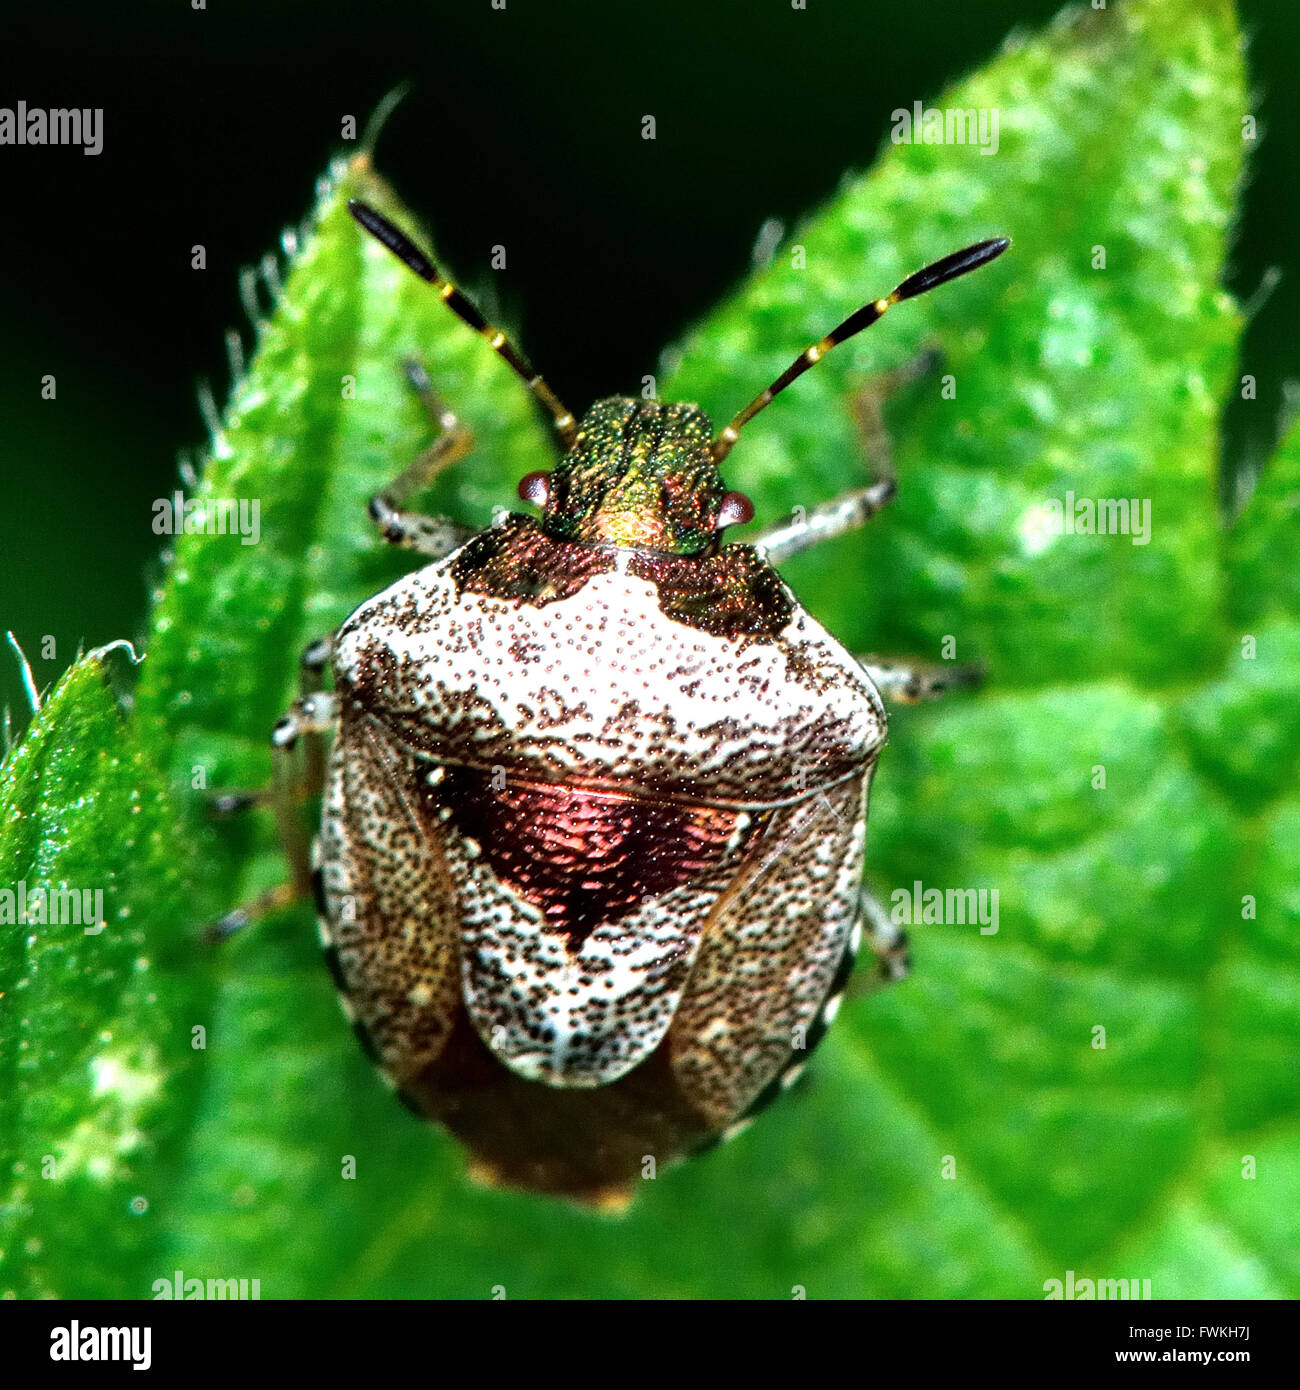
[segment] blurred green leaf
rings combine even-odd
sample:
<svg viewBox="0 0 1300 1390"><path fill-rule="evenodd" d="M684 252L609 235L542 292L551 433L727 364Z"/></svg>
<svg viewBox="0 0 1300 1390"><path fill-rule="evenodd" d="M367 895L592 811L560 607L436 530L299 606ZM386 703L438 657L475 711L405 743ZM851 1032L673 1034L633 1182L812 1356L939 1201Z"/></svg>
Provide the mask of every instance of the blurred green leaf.
<svg viewBox="0 0 1300 1390"><path fill-rule="evenodd" d="M812 1083L733 1145L660 1177L621 1222L469 1185L455 1147L394 1107L340 1021L305 911L282 915L219 952L203 1093L169 1085L166 1122L186 1131L180 1170L150 1201L162 1243L116 1263L118 1291L143 1297L158 1274L261 1278L264 1296L612 1296L993 1296L1040 1297L1051 1278L1151 1278L1155 1297L1298 1294L1300 1130L1296 1107L1297 893L1300 605L1291 558L1300 485L1300 437L1293 435L1230 534L1216 508L1217 422L1232 384L1241 316L1219 285L1241 169L1245 78L1240 36L1227 0L1141 0L1068 16L927 105L998 113L998 152L945 144L891 145L672 355L659 392L728 417L826 329L923 262L991 233L1011 234L1014 248L991 268L903 307L822 364L747 429L726 467L765 523L863 481L869 466L849 408L854 392L931 341L946 353L938 374L907 386L887 408L900 498L868 531L789 563L793 588L848 646L939 657L944 637L995 673L985 694L898 714L874 793L868 866L878 890L939 886L998 890L998 931L920 926L912 982L848 1006L813 1068ZM477 455L441 482L429 505L481 523L551 447L519 386L417 281L355 231L341 201L357 194L410 222L362 159L334 173L251 367L232 399L200 495L260 500L261 543L198 535L178 537L137 698L137 735L176 788L264 783L267 728L292 695L297 648L410 565L375 542L363 502L429 440L398 366L412 352L479 435ZM266 825L206 831L188 813L193 919L216 914L281 874ZM1150 539L1051 534L1045 504L1069 494L1150 502ZM82 1231L117 1230L117 1195L77 1194ZM77 1264L50 1265L47 1287L70 1295L100 1288ZM215 968L193 947L195 977Z"/></svg>

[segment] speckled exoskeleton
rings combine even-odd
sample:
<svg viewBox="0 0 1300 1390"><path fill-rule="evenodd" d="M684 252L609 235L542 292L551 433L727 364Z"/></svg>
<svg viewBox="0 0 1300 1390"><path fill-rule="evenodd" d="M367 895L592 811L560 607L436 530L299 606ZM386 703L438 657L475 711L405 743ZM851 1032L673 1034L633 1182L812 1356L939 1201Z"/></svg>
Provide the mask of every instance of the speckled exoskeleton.
<svg viewBox="0 0 1300 1390"><path fill-rule="evenodd" d="M370 503L383 536L431 561L360 606L335 633L304 652L305 690L272 733L281 758L305 735L324 809L311 857L288 796L275 799L295 876L290 894L315 891L323 945L348 1017L381 1071L410 1107L448 1128L471 1152L475 1172L493 1182L612 1206L626 1201L637 1179L728 1134L793 1080L834 1015L864 934L887 976L905 969L905 943L862 883L868 788L887 732L884 697L925 698L967 673L856 660L801 607L773 563L867 521L893 496L892 480L878 479L744 545L722 543L726 527L752 519L749 500L726 488L717 470L745 424L794 378L896 304L988 262L1009 243L987 240L937 262L861 309L804 353L718 435L698 406L621 398L600 400L577 422L517 351L394 226L364 204L351 211L505 358L552 417L565 451L552 471L527 475L519 492L541 515L508 514L481 533L402 509L407 498L470 446L466 430L434 397L421 367L407 366L442 430L433 446ZM217 924L222 935L249 918L244 909ZM333 691L315 689L328 663ZM326 764L319 738L333 735Z"/></svg>

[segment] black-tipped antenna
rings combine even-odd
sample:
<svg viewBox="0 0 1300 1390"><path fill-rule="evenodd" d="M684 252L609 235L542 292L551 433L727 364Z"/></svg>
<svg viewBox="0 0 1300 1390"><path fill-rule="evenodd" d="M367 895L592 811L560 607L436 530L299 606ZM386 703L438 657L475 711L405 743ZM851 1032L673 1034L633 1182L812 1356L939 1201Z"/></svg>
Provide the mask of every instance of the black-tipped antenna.
<svg viewBox="0 0 1300 1390"><path fill-rule="evenodd" d="M776 380L732 419L713 441L712 451L715 462L724 459L735 443L741 429L782 391L817 362L832 349L876 322L892 305L921 294L984 265L1005 251L1010 244L1009 238L1001 237L980 242L943 258L909 276L885 298L874 300L856 311L824 337L804 351Z"/></svg>
<svg viewBox="0 0 1300 1390"><path fill-rule="evenodd" d="M493 349L506 361L550 415L566 447L570 447L576 437L575 417L561 403L544 380L499 328L487 322L475 306L455 285L441 277L433 264L410 239L373 208L358 200L349 200L348 209L354 219L418 276L437 289L443 301L468 326L486 338Z"/></svg>

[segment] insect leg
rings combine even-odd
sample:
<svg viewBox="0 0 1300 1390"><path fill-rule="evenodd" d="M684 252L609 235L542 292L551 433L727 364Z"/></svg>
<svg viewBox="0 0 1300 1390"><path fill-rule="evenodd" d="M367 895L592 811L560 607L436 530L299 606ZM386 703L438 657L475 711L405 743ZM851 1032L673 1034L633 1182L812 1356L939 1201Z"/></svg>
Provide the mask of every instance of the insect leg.
<svg viewBox="0 0 1300 1390"><path fill-rule="evenodd" d="M308 897L311 892L310 844L297 803L296 787L301 780L297 772L293 752L299 737L320 735L333 727L336 703L333 694L319 691L297 699L273 727L271 738L273 754L273 805L278 829L290 866L294 889L298 897ZM309 796L321 790L318 786L308 788Z"/></svg>
<svg viewBox="0 0 1300 1390"><path fill-rule="evenodd" d="M207 807L209 814L221 818L232 816L253 808L271 806L274 799L274 788L269 786L261 789L243 789L229 788L213 793ZM312 640L304 647L299 657L299 692L304 698L319 688L321 675L332 656L333 633ZM295 792L296 799L303 800L318 793L324 781L324 745L319 735L313 735L307 742L307 767Z"/></svg>
<svg viewBox="0 0 1300 1390"><path fill-rule="evenodd" d="M885 402L907 385L930 373L942 358L937 349L927 347L901 366L874 379L850 397L855 423L877 482L844 494L812 510L799 521L768 531L754 542L774 564L809 547L864 525L894 497L896 488L890 443L883 415Z"/></svg>
<svg viewBox="0 0 1300 1390"><path fill-rule="evenodd" d="M300 697L272 728L273 776L271 788L261 792L227 792L214 798L214 809L225 814L263 804L271 804L291 872L291 880L268 889L251 902L229 911L204 929L204 939L213 944L225 940L245 926L295 902L311 896L310 845L300 812L301 800L318 794L323 786L324 756L312 756L312 745L334 724L335 700L331 693L318 691ZM324 664L319 648L330 639L319 639L304 650L302 664L305 672L318 660ZM309 738L305 767L300 766L294 752L299 737Z"/></svg>
<svg viewBox="0 0 1300 1390"><path fill-rule="evenodd" d="M248 925L298 901L298 894L291 883L286 882L278 884L262 893L250 902L228 912L204 928L203 939L210 944L217 944L231 937Z"/></svg>
<svg viewBox="0 0 1300 1390"><path fill-rule="evenodd" d="M892 445L884 417L886 404L907 387L933 372L943 360L943 354L937 347L928 346L917 352L913 357L896 368L873 377L849 395L849 405L873 475L880 477L894 477Z"/></svg>
<svg viewBox="0 0 1300 1390"><path fill-rule="evenodd" d="M886 478L860 489L856 489L817 507L787 524L762 533L753 543L756 549L772 563L777 563L815 545L860 527L877 514L895 496L896 486L892 478Z"/></svg>
<svg viewBox="0 0 1300 1390"><path fill-rule="evenodd" d="M939 698L950 690L974 688L982 684L986 673L983 667L977 664L915 663L869 655L856 658L886 700L909 704Z"/></svg>
<svg viewBox="0 0 1300 1390"><path fill-rule="evenodd" d="M849 987L850 992L856 995L883 984L898 982L907 978L911 971L911 958L907 933L891 920L885 907L865 883L860 890L860 914L854 932L852 948L864 943L875 957L877 968L874 976L865 980L859 975Z"/></svg>
<svg viewBox="0 0 1300 1390"><path fill-rule="evenodd" d="M299 658L299 694L305 696L319 688L319 678L332 657L334 633L330 634L314 639L303 648Z"/></svg>
<svg viewBox="0 0 1300 1390"><path fill-rule="evenodd" d="M301 652L299 660L299 696L305 699L320 689L321 677L332 656L334 635L330 633L307 644ZM325 783L325 744L320 732L313 732L305 739L305 764L298 793L298 799L317 795Z"/></svg>
<svg viewBox="0 0 1300 1390"><path fill-rule="evenodd" d="M402 504L412 495L430 483L439 472L468 453L473 447L473 435L453 412L439 402L422 365L416 359L407 359L404 368L411 385L419 396L439 433L435 440L390 483L370 500L369 512L387 542L415 550L433 559L441 558L456 549L474 534L474 529L444 518L403 511Z"/></svg>

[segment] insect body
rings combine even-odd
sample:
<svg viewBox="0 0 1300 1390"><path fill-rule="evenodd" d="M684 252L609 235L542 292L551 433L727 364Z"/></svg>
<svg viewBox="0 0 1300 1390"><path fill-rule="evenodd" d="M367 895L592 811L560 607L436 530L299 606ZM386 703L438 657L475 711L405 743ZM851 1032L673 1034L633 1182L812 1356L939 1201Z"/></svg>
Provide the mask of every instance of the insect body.
<svg viewBox="0 0 1300 1390"><path fill-rule="evenodd" d="M332 732L314 865L297 856L295 883L315 888L326 954L359 1036L406 1103L456 1134L490 1181L597 1203L618 1203L658 1165L707 1147L789 1082L833 1016L866 926L881 957L897 962L902 950L861 885L869 781L886 737L885 693L936 693L943 680L859 662L802 609L771 562L865 521L893 494L888 479L857 490L748 545L723 545L722 531L753 516L747 499L726 489L717 469L745 423L785 385L891 305L993 259L1008 243L987 241L935 264L860 311L802 356L718 435L697 406L618 398L599 401L577 423L513 347L377 212L355 203L352 212L493 344L551 413L566 450L556 466L519 484L541 515L509 514L480 534L402 510L404 499L468 445L457 419L435 403L421 370L412 375L444 429L437 444L370 505L386 537L432 559L369 601L304 656L309 675L330 663L333 691L309 690L275 728L278 749Z"/></svg>

